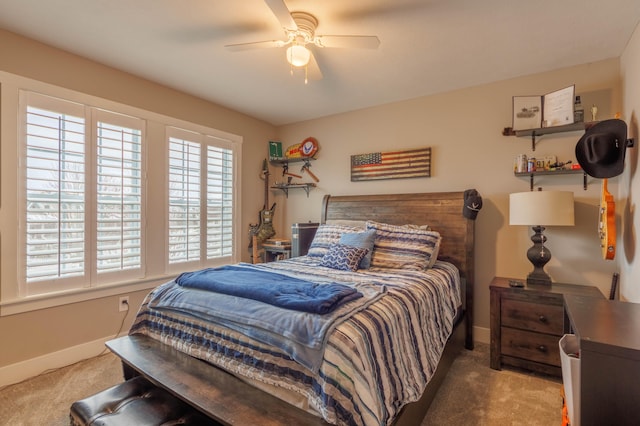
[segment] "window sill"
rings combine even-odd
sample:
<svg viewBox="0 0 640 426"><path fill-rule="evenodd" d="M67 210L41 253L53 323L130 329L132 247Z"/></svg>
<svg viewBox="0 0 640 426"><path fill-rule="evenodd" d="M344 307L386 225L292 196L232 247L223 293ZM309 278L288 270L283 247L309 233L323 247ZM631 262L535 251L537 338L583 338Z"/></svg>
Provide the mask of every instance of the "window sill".
<svg viewBox="0 0 640 426"><path fill-rule="evenodd" d="M80 289L76 289L64 292L44 294L18 299L0 302L0 317L12 315L85 301L127 293L151 289L175 278L174 274L162 276L152 277L134 281L118 283L97 287Z"/></svg>

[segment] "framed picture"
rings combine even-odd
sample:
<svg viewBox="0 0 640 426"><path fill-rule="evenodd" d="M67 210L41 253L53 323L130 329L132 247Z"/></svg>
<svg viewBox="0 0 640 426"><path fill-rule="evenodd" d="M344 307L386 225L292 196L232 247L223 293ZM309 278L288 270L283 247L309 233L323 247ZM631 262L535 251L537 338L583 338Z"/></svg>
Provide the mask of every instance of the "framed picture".
<svg viewBox="0 0 640 426"><path fill-rule="evenodd" d="M278 141L269 141L269 159L272 160L279 160L283 158L282 147L282 142Z"/></svg>
<svg viewBox="0 0 640 426"><path fill-rule="evenodd" d="M512 126L514 131L540 128L542 124L542 96L513 96L513 124Z"/></svg>
<svg viewBox="0 0 640 426"><path fill-rule="evenodd" d="M431 147L425 147L412 149L384 152L376 152L351 156L351 182L387 179L430 177L431 153Z"/></svg>
<svg viewBox="0 0 640 426"><path fill-rule="evenodd" d="M550 127L570 124L574 122L574 110L575 86L573 85L544 95L543 112L543 127Z"/></svg>

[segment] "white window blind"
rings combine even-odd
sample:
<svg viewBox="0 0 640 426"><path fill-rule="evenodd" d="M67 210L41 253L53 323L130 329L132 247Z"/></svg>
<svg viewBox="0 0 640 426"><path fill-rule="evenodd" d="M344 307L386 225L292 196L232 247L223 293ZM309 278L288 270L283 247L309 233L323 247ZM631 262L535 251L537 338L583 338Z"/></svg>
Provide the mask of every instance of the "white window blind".
<svg viewBox="0 0 640 426"><path fill-rule="evenodd" d="M25 285L20 292L24 295L51 293L61 290L94 286L143 275L143 167L142 148L144 120L134 118L31 92L22 92L21 101L24 121L23 148L23 188L24 212L20 237L24 251L21 261Z"/></svg>
<svg viewBox="0 0 640 426"><path fill-rule="evenodd" d="M84 276L86 261L85 256L86 240L85 224L86 202L85 196L86 174L85 127L84 107L66 102L53 102L46 97L32 96L26 109L25 142L25 236L25 277L27 282L45 281Z"/></svg>
<svg viewBox="0 0 640 426"><path fill-rule="evenodd" d="M201 265L213 260L233 257L233 191L234 165L233 150L224 146L224 141L214 137L172 128L168 128L169 162L168 265L191 263Z"/></svg>
<svg viewBox="0 0 640 426"><path fill-rule="evenodd" d="M142 267L142 121L100 111L97 115L96 126L96 268L97 274L137 269ZM122 121L133 121L133 124L127 124Z"/></svg>
<svg viewBox="0 0 640 426"><path fill-rule="evenodd" d="M169 253L169 263L180 263L200 260L201 228L200 230L201 204L201 144L170 136L169 141Z"/></svg>
<svg viewBox="0 0 640 426"><path fill-rule="evenodd" d="M207 146L207 159L208 163L207 172L207 259L211 259L228 256L232 256L233 244L233 156L231 150L212 146Z"/></svg>

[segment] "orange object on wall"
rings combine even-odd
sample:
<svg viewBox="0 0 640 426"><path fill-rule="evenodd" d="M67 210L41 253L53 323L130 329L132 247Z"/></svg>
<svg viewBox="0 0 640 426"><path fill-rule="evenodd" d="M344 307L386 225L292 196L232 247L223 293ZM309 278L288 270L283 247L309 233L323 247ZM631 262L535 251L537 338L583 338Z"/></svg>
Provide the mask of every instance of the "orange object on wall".
<svg viewBox="0 0 640 426"><path fill-rule="evenodd" d="M565 394L564 391L564 387L562 386L560 391L563 405L562 406L562 426L569 426L570 424L568 414L568 408L566 402Z"/></svg>

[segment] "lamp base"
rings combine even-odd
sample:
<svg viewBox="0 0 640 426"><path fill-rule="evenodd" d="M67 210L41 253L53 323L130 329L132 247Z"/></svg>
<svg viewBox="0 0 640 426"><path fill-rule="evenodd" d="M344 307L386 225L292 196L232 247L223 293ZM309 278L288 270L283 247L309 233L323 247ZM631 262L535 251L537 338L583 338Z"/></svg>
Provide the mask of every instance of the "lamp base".
<svg viewBox="0 0 640 426"><path fill-rule="evenodd" d="M551 279L547 274L543 272L541 273L537 271L532 271L527 277L527 281L526 279L527 284L538 285L546 285L550 286L552 283Z"/></svg>
<svg viewBox="0 0 640 426"><path fill-rule="evenodd" d="M527 276L527 284L542 285L551 285L551 279L544 270L544 266L551 260L551 252L543 245L547 238L542 234L545 228L542 226L533 226L534 235L531 236L531 239L534 244L527 252L527 257L534 267L534 270Z"/></svg>

